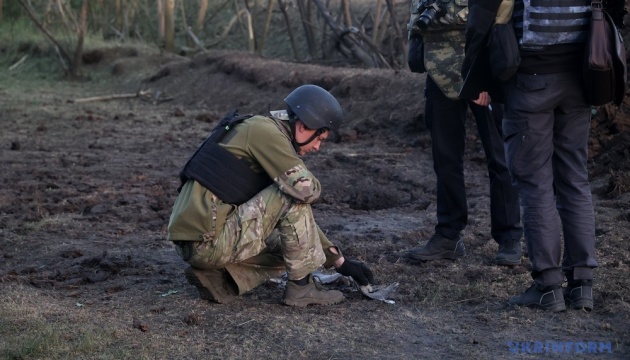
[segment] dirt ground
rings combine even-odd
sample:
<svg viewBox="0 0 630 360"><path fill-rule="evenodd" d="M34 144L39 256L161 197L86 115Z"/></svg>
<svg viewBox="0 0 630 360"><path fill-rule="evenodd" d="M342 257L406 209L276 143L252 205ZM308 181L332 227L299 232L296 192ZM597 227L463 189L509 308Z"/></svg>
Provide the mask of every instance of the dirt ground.
<svg viewBox="0 0 630 360"><path fill-rule="evenodd" d="M43 83L35 87L16 89L0 84L0 357L11 359L42 358L88 358L197 359L224 358L395 359L508 358L573 358L575 354L620 359L630 358L630 164L630 99L619 109L610 106L598 108L593 119L589 168L595 203L599 268L596 273L595 310L556 313L509 307L507 299L530 286L529 260L516 267L498 267L491 263L498 246L490 237L488 183L485 159L473 122L469 121L465 165L470 214L464 237L468 255L459 261L407 262L403 251L427 241L435 224L435 181L430 154L430 138L423 123L423 76L404 71L325 67L265 60L236 52L211 52L191 59L137 56L136 52L109 50L85 71L104 72L110 81ZM325 143L321 151L304 159L323 184L323 196L313 209L319 225L347 256L368 262L380 284L400 283L392 304L368 300L351 288L344 288L348 299L339 305L298 309L281 305L282 286L271 281L226 306L204 302L182 274L186 266L165 237L170 211L177 194L179 168L225 112L236 107L243 114L284 108L282 100L295 86L312 82L330 90L339 99L347 118L338 138ZM68 102L80 98L132 93L147 89L147 96L106 101ZM565 345L564 352L552 351L551 343Z"/></svg>

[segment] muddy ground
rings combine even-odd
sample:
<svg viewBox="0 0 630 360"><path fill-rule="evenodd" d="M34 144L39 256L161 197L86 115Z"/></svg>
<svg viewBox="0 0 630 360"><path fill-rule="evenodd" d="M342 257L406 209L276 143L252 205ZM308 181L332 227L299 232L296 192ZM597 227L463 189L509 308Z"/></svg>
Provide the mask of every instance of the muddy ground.
<svg viewBox="0 0 630 360"><path fill-rule="evenodd" d="M94 64L86 65L86 72L104 72L109 81L43 83L33 87L0 87L0 358L126 358L177 359L235 358L384 359L511 358L516 350L521 358L558 358L571 358L581 350L593 357L593 348L573 348L562 353L534 347L535 342L592 342L602 358L627 359L630 355L630 234L630 99L619 109L610 106L598 108L593 120L589 167L596 211L598 269L596 273L595 310L558 313L508 307L507 299L530 286L529 260L516 267L497 267L491 261L498 247L490 237L488 183L483 151L472 120L469 124L465 165L470 217L464 236L468 254L462 260L411 263L403 258L404 251L429 239L435 224L435 181L430 154L430 139L423 122L423 76L404 71L337 68L265 60L236 52L211 52L192 59L136 56L136 52L107 50ZM224 113L236 107L243 113L262 113L283 107L282 100L294 87L311 82L327 88L340 100L347 119L338 137L304 159L323 184L323 197L314 207L317 222L348 257L361 259L372 266L379 284L400 283L393 305L365 299L350 287L345 289L348 300L336 306L296 309L281 305L282 287L271 281L226 306L204 302L182 274L186 266L165 238L170 211L177 194L179 168ZM105 101L69 102L80 98L135 93L140 90L151 91L144 96Z"/></svg>

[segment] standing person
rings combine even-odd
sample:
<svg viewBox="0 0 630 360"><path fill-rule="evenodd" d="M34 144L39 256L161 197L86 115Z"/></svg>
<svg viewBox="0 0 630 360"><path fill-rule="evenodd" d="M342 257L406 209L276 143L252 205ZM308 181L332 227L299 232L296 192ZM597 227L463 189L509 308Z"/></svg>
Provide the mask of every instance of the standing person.
<svg viewBox="0 0 630 360"><path fill-rule="evenodd" d="M509 299L511 305L536 307L552 311L565 311L567 302L571 308L592 310L593 269L597 266L595 255L595 224L593 202L587 173L588 141L590 125L591 107L586 101L583 91L581 71L583 57L591 13L590 0L539 0L534 8L530 0L515 0L512 18L521 60L517 73L504 84L506 111L503 121L503 130L509 167L519 189L523 210L525 237L532 268L533 283L525 292ZM471 13L487 14L487 2L480 0L471 0ZM569 284L564 291L561 287L565 278ZM562 244L565 252L561 263Z"/></svg>
<svg viewBox="0 0 630 360"><path fill-rule="evenodd" d="M491 99L487 92L481 92L476 100L470 101L458 98L458 92L462 82L460 71L464 55L465 31L467 8L452 0L412 0L411 5L411 17L408 24L409 38L409 67L414 72L427 72L425 94L425 120L432 139L432 154L437 182L437 223L434 234L425 245L410 249L407 256L415 260L456 259L466 254L461 234L467 223L468 211L465 188L463 162L465 143L465 124L468 107L473 112L486 157L490 181L491 235L500 246L494 260L498 265L515 265L520 263L522 255L521 242L522 231L518 196L506 165L500 123L493 120L502 118L502 105L495 103L490 105Z"/></svg>
<svg viewBox="0 0 630 360"><path fill-rule="evenodd" d="M338 303L344 299L343 293L335 290L326 290L313 281L312 272L321 266L334 268L343 275L350 276L362 286L375 282L371 271L363 262L346 259L338 247L334 246L315 223L311 204L319 198L321 190L320 182L306 167L300 156L317 151L330 132L339 130L342 120L342 110L337 100L323 88L313 85L302 85L285 97L286 110L272 111L270 116L229 116L224 118L186 164L180 174L182 184L172 212L168 228L168 239L175 242L177 251L190 266L185 272L187 280L197 288L202 299L220 303L227 303L271 278L288 272L288 280L282 301L286 305L302 307L312 304L328 305Z"/></svg>

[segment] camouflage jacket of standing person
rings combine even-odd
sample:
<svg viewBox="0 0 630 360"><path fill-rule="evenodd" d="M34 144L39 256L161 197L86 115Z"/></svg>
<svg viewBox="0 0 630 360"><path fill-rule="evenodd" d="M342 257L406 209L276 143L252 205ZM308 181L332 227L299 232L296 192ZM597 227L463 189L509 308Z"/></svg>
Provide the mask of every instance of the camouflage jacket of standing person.
<svg viewBox="0 0 630 360"><path fill-rule="evenodd" d="M417 6L424 0L412 0L410 10L411 16L407 26L409 38L422 37L424 44L424 66L428 74L448 98L458 99L458 94L462 84L461 70L465 49L465 30L468 12L467 0L425 0L425 4L434 3L442 10L435 15L427 28L423 31L418 25L418 20L424 11Z"/></svg>
<svg viewBox="0 0 630 360"><path fill-rule="evenodd" d="M279 189L297 201L303 203L311 203L319 198L321 191L320 182L308 169L296 152L292 144L288 122L271 117L261 116L253 116L239 124L227 133L219 144L238 158L247 160L254 172L266 172ZM215 238L218 232L222 230L228 216L236 209L237 205L225 203L210 191L191 178L183 187L174 205L168 228L167 239L171 241L209 241ZM328 249L334 246L318 227L319 237L326 256L325 267L330 267L341 255L331 253Z"/></svg>

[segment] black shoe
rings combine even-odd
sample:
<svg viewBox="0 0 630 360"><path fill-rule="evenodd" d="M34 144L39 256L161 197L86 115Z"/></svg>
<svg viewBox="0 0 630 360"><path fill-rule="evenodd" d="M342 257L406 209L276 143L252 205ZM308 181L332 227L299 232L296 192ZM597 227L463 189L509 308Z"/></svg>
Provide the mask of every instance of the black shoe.
<svg viewBox="0 0 630 360"><path fill-rule="evenodd" d="M522 253L522 248L521 244L520 239L515 240L511 239L499 245L499 248L496 256L494 260L497 265L505 265L507 266L518 265L521 263Z"/></svg>
<svg viewBox="0 0 630 360"><path fill-rule="evenodd" d="M566 309L562 288L559 286L547 287L540 290L535 283L522 294L513 297L507 302L511 305L524 306L538 308L555 312L565 311Z"/></svg>
<svg viewBox="0 0 630 360"><path fill-rule="evenodd" d="M458 235L456 239L451 239L436 233L429 240L424 246L412 248L408 252L408 257L415 260L424 260L447 259L454 260L465 255L466 253L464 244L459 235Z"/></svg>
<svg viewBox="0 0 630 360"><path fill-rule="evenodd" d="M577 281L574 283L570 283L568 287L564 291L564 296L566 300L567 305L574 309L581 310L591 311L593 308L592 285L592 281Z"/></svg>

